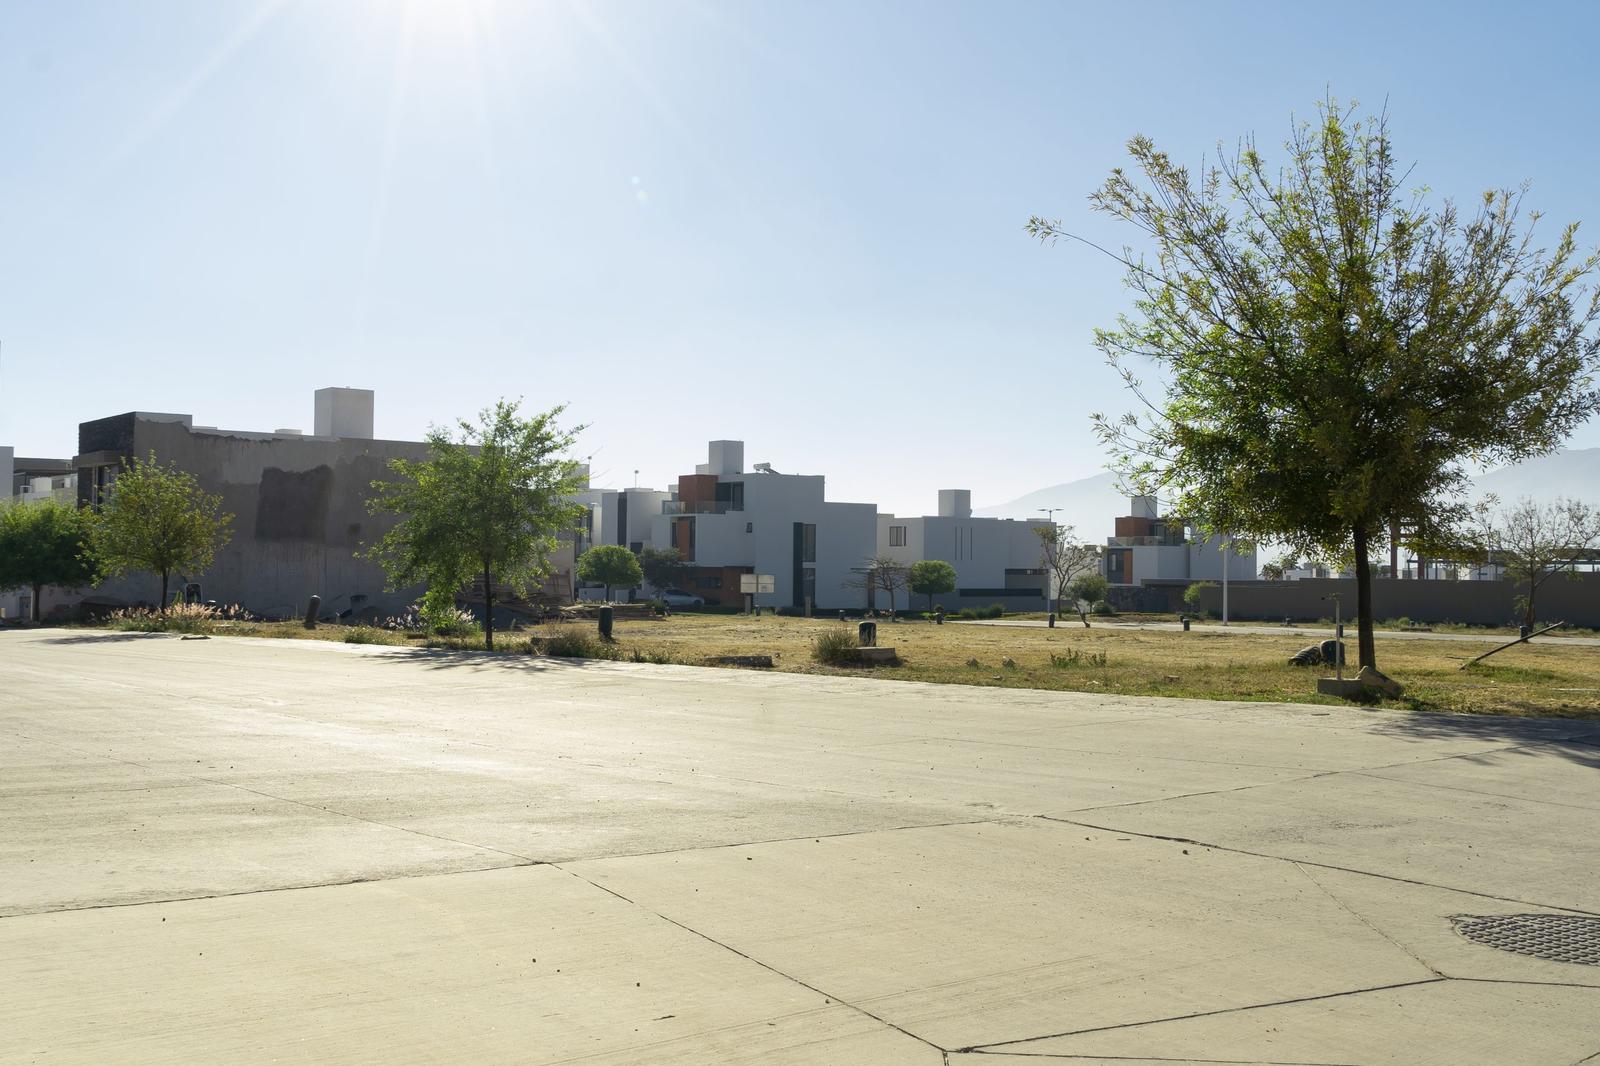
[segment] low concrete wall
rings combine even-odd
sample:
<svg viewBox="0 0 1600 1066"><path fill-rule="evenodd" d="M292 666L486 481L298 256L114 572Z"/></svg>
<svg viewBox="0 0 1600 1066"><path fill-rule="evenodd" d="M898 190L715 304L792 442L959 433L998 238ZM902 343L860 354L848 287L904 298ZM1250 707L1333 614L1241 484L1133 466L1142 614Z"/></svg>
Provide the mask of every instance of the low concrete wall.
<svg viewBox="0 0 1600 1066"><path fill-rule="evenodd" d="M1508 581L1426 581L1373 579L1373 607L1376 620L1405 617L1420 623L1454 623L1474 625L1514 625L1521 621L1514 602L1524 586ZM1354 579L1309 579L1283 582L1233 582L1229 588L1229 612L1232 619L1313 621L1334 616L1333 603L1323 598L1338 593L1344 618L1352 618L1356 609L1356 589ZM1536 600L1538 618L1548 621L1562 620L1583 627L1600 627L1600 574L1583 574L1573 578L1555 576L1542 585ZM1221 615L1221 587L1216 587L1202 590L1201 605L1208 613Z"/></svg>

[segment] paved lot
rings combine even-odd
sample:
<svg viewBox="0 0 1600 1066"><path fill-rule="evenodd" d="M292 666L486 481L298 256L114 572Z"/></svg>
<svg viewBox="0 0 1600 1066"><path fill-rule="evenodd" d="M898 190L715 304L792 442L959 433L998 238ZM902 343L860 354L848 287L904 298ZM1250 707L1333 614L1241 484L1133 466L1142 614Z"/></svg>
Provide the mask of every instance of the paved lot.
<svg viewBox="0 0 1600 1066"><path fill-rule="evenodd" d="M40 632L0 634L0 1054L1 1063L1021 1063L1600 1063L1600 966L1548 961L1481 946L1458 934L1451 916L1600 912L1600 723L1404 716L1356 709L1142 699L613 664L562 664L343 645Z"/></svg>

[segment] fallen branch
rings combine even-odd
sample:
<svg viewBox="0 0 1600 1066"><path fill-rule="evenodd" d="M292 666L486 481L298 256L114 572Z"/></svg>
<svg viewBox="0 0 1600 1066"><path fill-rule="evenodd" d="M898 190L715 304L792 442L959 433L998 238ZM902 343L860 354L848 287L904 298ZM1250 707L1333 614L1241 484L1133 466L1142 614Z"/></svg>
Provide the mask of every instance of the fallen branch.
<svg viewBox="0 0 1600 1066"><path fill-rule="evenodd" d="M1565 625L1565 621L1559 621L1536 631L1490 650L1462 664L1460 669L1464 669L1498 652L1517 644L1526 642L1537 636Z"/></svg>

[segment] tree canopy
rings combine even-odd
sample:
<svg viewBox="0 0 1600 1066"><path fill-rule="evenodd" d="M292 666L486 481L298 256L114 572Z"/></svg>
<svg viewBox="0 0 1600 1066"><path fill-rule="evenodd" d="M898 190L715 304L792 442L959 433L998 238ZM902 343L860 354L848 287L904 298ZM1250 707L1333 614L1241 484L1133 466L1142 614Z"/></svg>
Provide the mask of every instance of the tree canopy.
<svg viewBox="0 0 1600 1066"><path fill-rule="evenodd" d="M1096 344L1136 396L1141 413L1094 419L1127 479L1143 491L1163 493L1212 531L1284 543L1292 552L1353 561L1357 577L1361 664L1375 669L1369 556L1394 528L1408 529L1412 544L1449 543L1470 513L1461 500L1466 460L1509 462L1552 450L1600 405L1593 383L1600 345L1591 328L1600 310L1593 279L1600 258L1578 251L1575 223L1560 230L1547 249L1534 238L1537 213L1523 211L1524 188L1489 190L1468 211L1405 188L1410 172L1398 167L1386 116L1361 117L1354 108L1326 102L1312 121L1295 124L1280 165L1271 164L1250 137L1193 173L1141 136L1129 143L1137 173L1116 169L1091 200L1093 208L1131 224L1148 241L1149 255L1127 248L1114 253L1134 294L1134 311L1095 335ZM1028 230L1044 240L1073 236L1061 223L1035 217ZM1137 363L1152 364L1161 381L1148 389L1134 370Z"/></svg>
<svg viewBox="0 0 1600 1066"><path fill-rule="evenodd" d="M395 479L373 481L374 496L367 502L371 513L400 515L398 523L365 552L384 567L392 589L420 584L454 590L474 579L482 579L485 599L485 644L493 648L496 582L523 596L550 572L550 558L561 536L575 530L585 508L571 499L581 488L578 463L565 457L577 434L559 426L560 406L528 418L519 416L520 403L502 400L480 413L477 423L459 419L455 428L431 427L426 437L429 456L421 460L393 459L388 463Z"/></svg>
<svg viewBox="0 0 1600 1066"><path fill-rule="evenodd" d="M677 548L657 548L645 547L639 556L638 561L645 580L658 591L684 584L693 569L693 565L684 560Z"/></svg>
<svg viewBox="0 0 1600 1066"><path fill-rule="evenodd" d="M1108 580L1101 574L1092 571L1080 573L1071 579L1066 589L1068 596L1074 604L1082 622L1086 628L1090 627L1087 614L1094 604L1104 599L1109 589Z"/></svg>
<svg viewBox="0 0 1600 1066"><path fill-rule="evenodd" d="M233 515L222 511L222 497L204 492L195 476L172 465L160 466L153 452L144 461L134 456L118 476L92 523L93 552L103 576L114 576L134 569L159 575L161 590L160 611L167 611L170 576L175 573L193 579L209 569L217 553L230 541Z"/></svg>
<svg viewBox="0 0 1600 1066"><path fill-rule="evenodd" d="M0 589L25 587L31 590L30 614L33 620L39 620L42 588L46 586L74 588L93 583L95 568L90 555L90 528L87 514L74 506L47 500L36 503L9 501L0 505Z"/></svg>
<svg viewBox="0 0 1600 1066"><path fill-rule="evenodd" d="M952 564L942 560L922 560L912 564L908 573L908 580L910 591L920 595L927 595L929 599L929 610L933 610L933 596L952 592L956 589L957 573Z"/></svg>
<svg viewBox="0 0 1600 1066"><path fill-rule="evenodd" d="M584 552L577 562L577 576L580 582L605 585L607 601L611 599L613 586L633 588L644 583L644 574L638 558L627 548L621 545L598 545Z"/></svg>

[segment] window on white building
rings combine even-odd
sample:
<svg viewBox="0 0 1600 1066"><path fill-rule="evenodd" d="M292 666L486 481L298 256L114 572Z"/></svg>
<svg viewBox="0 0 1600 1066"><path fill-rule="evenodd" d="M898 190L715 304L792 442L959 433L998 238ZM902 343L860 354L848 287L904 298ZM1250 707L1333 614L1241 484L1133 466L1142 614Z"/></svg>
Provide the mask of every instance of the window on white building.
<svg viewBox="0 0 1600 1066"><path fill-rule="evenodd" d="M889 527L889 543L891 547L901 547L906 546L907 540L907 526L892 526Z"/></svg>

